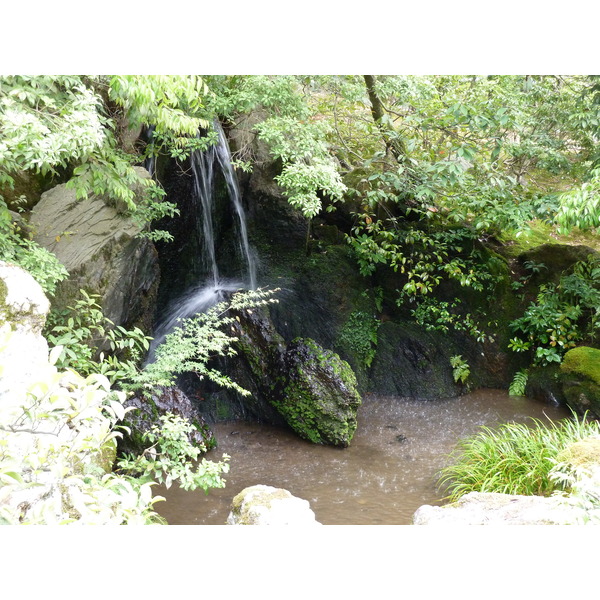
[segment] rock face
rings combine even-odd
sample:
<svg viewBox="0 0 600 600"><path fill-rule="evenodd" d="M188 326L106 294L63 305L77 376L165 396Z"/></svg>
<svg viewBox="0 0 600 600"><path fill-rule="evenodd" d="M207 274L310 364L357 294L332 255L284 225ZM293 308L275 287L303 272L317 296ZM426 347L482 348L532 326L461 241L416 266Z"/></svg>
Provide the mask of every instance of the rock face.
<svg viewBox="0 0 600 600"><path fill-rule="evenodd" d="M510 495L495 493L471 492L462 497L455 503L441 507L437 507L426 505L420 507L413 516L413 525L559 525L574 524L581 515L581 511L571 507L562 499L558 497L549 497Z"/></svg>
<svg viewBox="0 0 600 600"><path fill-rule="evenodd" d="M6 340L0 338L0 364L2 368L0 383L0 402L6 394L16 395L26 386L40 367L47 364L48 356L48 344L41 334L50 305L40 285L26 272L19 267L0 261L0 332L5 336L11 336Z"/></svg>
<svg viewBox="0 0 600 600"><path fill-rule="evenodd" d="M56 255L69 272L70 277L59 284L53 306L60 309L72 304L79 294L79 288L100 295L104 314L118 325L138 325L147 331L154 311L154 303L159 277L158 257L153 243L146 239L135 237L142 231L142 226L105 203L103 199L95 197L77 201L74 191L61 184L44 193L31 213L30 224L34 232L35 241ZM141 176L150 177L145 169L136 168Z"/></svg>
<svg viewBox="0 0 600 600"><path fill-rule="evenodd" d="M232 509L227 520L227 525L296 525L300 526L313 525L321 525L317 521L308 501L296 497L286 490L264 485L257 485L246 488L233 498Z"/></svg>
<svg viewBox="0 0 600 600"><path fill-rule="evenodd" d="M562 384L562 390L569 406L578 413L583 415L587 410L592 418L600 418L600 350L583 346L571 349L566 353L560 366L560 377Z"/></svg>

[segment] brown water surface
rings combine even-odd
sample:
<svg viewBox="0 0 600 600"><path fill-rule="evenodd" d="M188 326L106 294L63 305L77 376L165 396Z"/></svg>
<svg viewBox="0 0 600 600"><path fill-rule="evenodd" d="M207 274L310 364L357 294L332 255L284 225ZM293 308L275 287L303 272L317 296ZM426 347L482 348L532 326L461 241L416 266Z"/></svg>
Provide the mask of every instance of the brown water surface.
<svg viewBox="0 0 600 600"><path fill-rule="evenodd" d="M226 487L218 490L186 492L174 486L168 490L160 488L155 492L168 500L156 504L157 511L171 524L225 524L233 497L247 486L264 484L287 489L294 495L309 501L318 521L324 524L375 525L411 524L414 511L423 504L442 505L435 481L436 472L447 463L449 454L459 438L475 433L480 425L492 426L509 421L527 422L530 417L555 420L570 416L567 409L519 397L511 397L501 390L480 390L464 396L443 400L427 401L394 397L366 396L358 414L358 427L350 447L344 449L315 445L300 439L291 431L267 425L242 422L216 424L212 427L219 444L218 448L208 453L207 458L218 461L224 452L231 457Z"/></svg>

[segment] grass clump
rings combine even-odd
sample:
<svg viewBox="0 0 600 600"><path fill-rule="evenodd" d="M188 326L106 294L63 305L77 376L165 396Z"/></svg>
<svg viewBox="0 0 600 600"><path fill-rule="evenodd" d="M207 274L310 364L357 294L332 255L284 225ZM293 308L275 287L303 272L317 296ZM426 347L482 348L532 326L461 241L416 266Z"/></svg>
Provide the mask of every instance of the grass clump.
<svg viewBox="0 0 600 600"><path fill-rule="evenodd" d="M600 423L573 416L569 419L547 423L531 418L532 424L509 423L500 425L496 430L484 425L476 435L460 440L452 456L456 461L440 470L439 485L447 491L446 501L454 502L464 494L474 491L524 495L550 496L553 492L565 490L565 486L550 473L560 461L561 452L569 445L586 438L600 436Z"/></svg>

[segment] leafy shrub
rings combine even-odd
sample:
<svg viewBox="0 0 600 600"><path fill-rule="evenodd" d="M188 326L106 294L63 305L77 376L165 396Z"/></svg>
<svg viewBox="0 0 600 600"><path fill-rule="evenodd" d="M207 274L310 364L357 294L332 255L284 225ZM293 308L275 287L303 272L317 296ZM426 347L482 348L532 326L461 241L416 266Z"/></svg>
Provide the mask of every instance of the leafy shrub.
<svg viewBox="0 0 600 600"><path fill-rule="evenodd" d="M0 408L0 522L12 524L63 524L67 523L98 524L147 523L156 519L152 506L159 499L152 497L150 482L142 482L129 477L120 477L110 472L116 446L115 439L122 434L115 429L125 413L123 405L124 393L111 391L109 381L102 375L82 376L71 370L61 371L49 362L46 368L38 372L36 379L22 395L16 393L4 398ZM0 345L9 344L11 334L7 333ZM51 354L51 362L58 355L55 349Z"/></svg>
<svg viewBox="0 0 600 600"><path fill-rule="evenodd" d="M223 460L217 463L202 459L193 470L192 461L197 461L200 455L207 450L204 446L190 444L188 435L195 430L189 421L177 415L167 414L160 417L161 423L153 425L151 429L143 434L144 439L152 444L139 456L128 455L118 460L118 468L123 471L140 477L141 481L154 481L165 484L168 489L174 480L178 480L185 491L201 488L207 493L209 488L222 488L226 485L220 474L229 472L228 455L223 455Z"/></svg>
<svg viewBox="0 0 600 600"><path fill-rule="evenodd" d="M354 352L359 359L364 363L366 367L370 367L375 356L378 339L378 329L380 324L379 320L375 317L362 311L353 311L341 331L340 336L340 343L347 348Z"/></svg>
<svg viewBox="0 0 600 600"><path fill-rule="evenodd" d="M138 364L148 350L151 338L147 336L137 327L130 330L117 326L104 315L98 301L100 297L94 294L89 294L84 290L80 290L81 298L72 306L62 313L53 312L49 317L46 329L46 337L50 345L61 349L56 365L62 369L73 368L85 375L99 373L107 376L111 384L134 377L138 371ZM97 347L106 344L111 351L99 352Z"/></svg>
<svg viewBox="0 0 600 600"><path fill-rule="evenodd" d="M530 304L523 315L511 322L510 328L517 335L509 341L508 348L516 352L532 352L534 365L546 365L554 362L560 363L564 354L570 349L576 346L578 341L587 336L593 340L599 324L600 308L600 261L595 255L589 255L586 259L575 264L572 273L562 276L558 284L548 284L542 285L535 301Z"/></svg>
<svg viewBox="0 0 600 600"><path fill-rule="evenodd" d="M440 470L439 484L446 488L448 501L455 501L464 494L474 491L512 494L549 496L554 491L563 489L560 482L550 474L557 462L557 456L569 444L593 435L600 435L600 422L574 418L546 424L533 418L531 426L517 423L504 424L495 429L483 426L480 432L459 442L453 456L454 462Z"/></svg>
<svg viewBox="0 0 600 600"><path fill-rule="evenodd" d="M205 312L186 319L182 319L180 323L156 349L153 362L146 365L142 371L132 376L127 384L127 388L146 391L156 386L173 386L176 375L187 372L193 372L214 382L221 386L233 389L243 395L249 395L249 392L209 365L210 360L216 356L231 356L235 354L232 344L237 340L227 332L226 328L235 318L231 313L265 305L278 301L271 297L277 290L259 290L235 293L228 302L222 302L210 308Z"/></svg>
<svg viewBox="0 0 600 600"><path fill-rule="evenodd" d="M191 465L205 449L190 445L186 434L192 426L179 416L167 415L148 433L147 438L152 445L138 458L129 457L119 461L120 473L111 472L116 452L116 439L121 436L118 425L129 409L124 408L125 393L112 391L108 379L99 373L84 377L72 370L60 370L53 364L61 349L55 348L51 353L47 367L41 370L24 395L14 394L0 404L0 524L141 524L162 522L154 510L154 504L163 498L153 497L151 487L157 483L166 483L168 488L172 481L179 480L185 489L223 487L222 473L228 472L227 456L217 463L203 459L194 471ZM11 334L3 332L0 347L10 343Z"/></svg>

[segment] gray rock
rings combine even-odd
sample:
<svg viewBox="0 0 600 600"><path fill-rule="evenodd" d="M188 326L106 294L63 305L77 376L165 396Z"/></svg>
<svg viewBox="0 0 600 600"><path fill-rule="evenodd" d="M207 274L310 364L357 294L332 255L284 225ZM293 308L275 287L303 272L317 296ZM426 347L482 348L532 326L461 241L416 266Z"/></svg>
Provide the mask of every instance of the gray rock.
<svg viewBox="0 0 600 600"><path fill-rule="evenodd" d="M44 193L31 213L30 224L34 232L34 240L48 250L54 253L69 272L69 279L59 283L53 304L55 308L63 308L73 303L78 297L80 288L90 293L100 294L104 314L118 325L148 324L154 309L153 304L159 277L158 257L153 243L137 236L144 227L96 196L77 201L74 191L61 184ZM150 177L146 170L138 167L138 173L144 177Z"/></svg>
<svg viewBox="0 0 600 600"><path fill-rule="evenodd" d="M41 334L50 305L41 287L30 274L19 267L0 261L0 330L2 334L0 342L0 363L2 370L0 377L0 402L6 394L16 395L27 386L30 381L35 378L36 371L48 362L48 344Z"/></svg>
<svg viewBox="0 0 600 600"><path fill-rule="evenodd" d="M460 498L457 502L441 507L426 505L420 507L413 516L413 525L563 525L576 523L581 516L581 510L570 506L561 498L556 496L550 497L513 495L494 493L471 492Z"/></svg>
<svg viewBox="0 0 600 600"><path fill-rule="evenodd" d="M233 498L232 509L227 520L227 525L295 525L299 526L312 525L321 525L316 519L308 501L295 497L287 490L264 485L257 485L246 488Z"/></svg>

